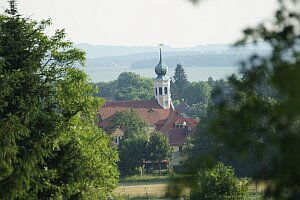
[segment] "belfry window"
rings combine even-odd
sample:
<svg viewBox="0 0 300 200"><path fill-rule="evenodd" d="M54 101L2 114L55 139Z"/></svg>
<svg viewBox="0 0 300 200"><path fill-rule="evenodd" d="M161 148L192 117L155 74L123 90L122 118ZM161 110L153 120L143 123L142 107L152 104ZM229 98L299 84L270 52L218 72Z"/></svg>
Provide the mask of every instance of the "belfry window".
<svg viewBox="0 0 300 200"><path fill-rule="evenodd" d="M156 86L155 90L155 94L158 95L158 91Z"/></svg>
<svg viewBox="0 0 300 200"><path fill-rule="evenodd" d="M162 95L162 87L159 87L159 95Z"/></svg>
<svg viewBox="0 0 300 200"><path fill-rule="evenodd" d="M168 94L168 90L167 87L164 87L164 94Z"/></svg>

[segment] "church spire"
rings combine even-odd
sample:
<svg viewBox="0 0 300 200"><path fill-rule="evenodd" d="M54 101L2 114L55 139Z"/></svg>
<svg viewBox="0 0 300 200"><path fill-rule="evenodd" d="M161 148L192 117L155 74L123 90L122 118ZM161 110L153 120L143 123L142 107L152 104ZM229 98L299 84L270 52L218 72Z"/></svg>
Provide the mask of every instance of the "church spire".
<svg viewBox="0 0 300 200"><path fill-rule="evenodd" d="M160 49L160 58L159 62L162 62L162 56L161 47Z"/></svg>
<svg viewBox="0 0 300 200"><path fill-rule="evenodd" d="M162 57L162 50L160 47L159 58L159 62L155 68L155 72L157 75L156 79L154 80L155 94L155 98L161 106L165 109L166 109L170 108L171 104L170 82L170 80L166 75L168 68L164 63Z"/></svg>
<svg viewBox="0 0 300 200"><path fill-rule="evenodd" d="M157 78L156 79L168 80L169 79L166 75L166 74L168 70L168 68L164 63L162 59L162 52L160 47L160 55L159 62L155 68L155 73L157 74Z"/></svg>

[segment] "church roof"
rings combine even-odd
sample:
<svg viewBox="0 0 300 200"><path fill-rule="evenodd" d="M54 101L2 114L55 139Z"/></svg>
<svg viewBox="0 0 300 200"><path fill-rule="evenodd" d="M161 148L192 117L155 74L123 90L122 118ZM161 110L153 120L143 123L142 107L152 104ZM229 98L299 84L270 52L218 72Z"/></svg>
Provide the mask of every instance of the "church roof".
<svg viewBox="0 0 300 200"><path fill-rule="evenodd" d="M176 146L183 145L188 134L196 127L198 123L196 120L182 116L178 111L175 111L171 108L167 109L163 109L156 100L137 100L135 101L107 101L99 110L102 121L100 125L103 128L107 128L110 124L110 120L114 115L117 111L123 111L127 109L132 109L136 111L139 115L142 118L150 125L155 127L159 131L165 134L169 139L169 141L172 146ZM181 123L185 122L186 126L187 127L175 128L176 123Z"/></svg>
<svg viewBox="0 0 300 200"><path fill-rule="evenodd" d="M125 101L107 101L99 110L102 120L105 121L109 120L117 111L123 111L128 109L132 109L136 111L139 115L142 118L150 125L155 126L157 122L166 120L167 118L173 110L172 108L167 109L163 109L163 108L155 99L153 100L147 100Z"/></svg>
<svg viewBox="0 0 300 200"><path fill-rule="evenodd" d="M169 133L172 128L174 128L174 125L177 123L181 123L181 125L184 121L186 123L186 127L191 128L195 128L198 122L196 120L189 118L187 118L181 115L178 111L173 111L175 112L172 112L165 123L159 131L164 133L167 134Z"/></svg>

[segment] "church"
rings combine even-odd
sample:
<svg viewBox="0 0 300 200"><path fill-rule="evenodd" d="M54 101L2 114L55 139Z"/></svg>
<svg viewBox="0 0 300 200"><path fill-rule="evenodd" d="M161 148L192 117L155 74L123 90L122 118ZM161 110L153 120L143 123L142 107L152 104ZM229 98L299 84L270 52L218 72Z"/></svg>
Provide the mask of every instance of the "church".
<svg viewBox="0 0 300 200"><path fill-rule="evenodd" d="M146 121L149 127L150 132L156 130L168 137L171 146L174 148L174 155L172 160L176 160L185 142L187 137L191 134L196 127L198 123L195 119L189 118L183 113L180 112L180 109L175 109L172 103L170 85L170 78L167 77L168 67L164 63L162 57L161 49L160 48L159 62L155 68L155 72L157 76L154 80L154 84L153 93L155 98L152 100L121 101L108 101L99 109L100 125L104 130L108 128L111 120L117 112L129 109L135 110L144 121ZM111 135L118 146L124 134L120 128L117 128Z"/></svg>

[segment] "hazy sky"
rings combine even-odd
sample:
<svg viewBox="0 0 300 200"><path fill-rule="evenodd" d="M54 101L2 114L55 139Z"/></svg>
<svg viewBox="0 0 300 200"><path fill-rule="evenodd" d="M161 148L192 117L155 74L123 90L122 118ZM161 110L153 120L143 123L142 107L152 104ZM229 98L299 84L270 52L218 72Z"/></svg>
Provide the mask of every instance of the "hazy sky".
<svg viewBox="0 0 300 200"><path fill-rule="evenodd" d="M194 46L202 44L230 43L241 37L241 30L247 26L256 24L261 21L269 19L277 5L275 0L205 0L198 5L194 5L185 0L18 0L19 8L22 14L38 19L53 18L53 28L65 28L70 39L77 43L85 42L93 44L118 45L150 45L154 46L160 43L164 43L168 45L181 47L186 46ZM0 0L2 12L7 5L6 0Z"/></svg>

